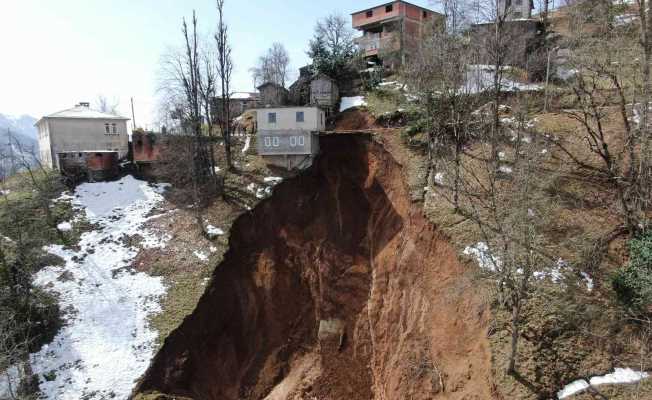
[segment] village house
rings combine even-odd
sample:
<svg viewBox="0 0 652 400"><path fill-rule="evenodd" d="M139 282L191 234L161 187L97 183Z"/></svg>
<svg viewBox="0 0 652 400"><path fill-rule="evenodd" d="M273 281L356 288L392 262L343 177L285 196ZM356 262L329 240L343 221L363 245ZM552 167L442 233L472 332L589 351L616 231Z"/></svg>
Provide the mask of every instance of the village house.
<svg viewBox="0 0 652 400"><path fill-rule="evenodd" d="M287 104L289 96L289 91L281 85L271 82L266 82L258 87L259 93L259 106L283 106Z"/></svg>
<svg viewBox="0 0 652 400"><path fill-rule="evenodd" d="M405 62L411 52L416 48L427 23L443 24L444 18L442 14L433 11L404 1L395 1L357 12L352 14L352 27L362 32L362 36L355 41L364 53L365 57L368 61L378 63L382 62L386 67L393 68Z"/></svg>
<svg viewBox="0 0 652 400"><path fill-rule="evenodd" d="M67 165L89 166L94 165L98 168L108 162L113 162L126 157L128 150L128 135L127 124L128 118L92 110L89 103L82 102L72 108L43 117L35 125L38 131L40 158L44 166L55 169L60 170L64 160Z"/></svg>
<svg viewBox="0 0 652 400"><path fill-rule="evenodd" d="M534 8L534 0L498 0L497 4L498 10L497 9L498 16L503 17L507 20L511 20L530 19L532 16L532 11Z"/></svg>
<svg viewBox="0 0 652 400"><path fill-rule="evenodd" d="M339 101L339 90L336 81L328 76L323 74L319 74L313 78L310 84L310 104L327 108L332 110Z"/></svg>
<svg viewBox="0 0 652 400"><path fill-rule="evenodd" d="M258 127L257 138L258 153L268 164L288 169L303 169L311 166L314 156L319 152L319 142L318 133L325 130L325 111L318 107L313 106L309 107L282 107L257 109L257 123Z"/></svg>
<svg viewBox="0 0 652 400"><path fill-rule="evenodd" d="M251 92L236 92L231 95L229 101L230 106L229 107L231 118L236 118L238 117L248 110L257 107L259 99L259 94ZM216 116L215 121L220 119L216 117L221 113L222 107L222 98L219 96L212 98L211 111L213 116Z"/></svg>

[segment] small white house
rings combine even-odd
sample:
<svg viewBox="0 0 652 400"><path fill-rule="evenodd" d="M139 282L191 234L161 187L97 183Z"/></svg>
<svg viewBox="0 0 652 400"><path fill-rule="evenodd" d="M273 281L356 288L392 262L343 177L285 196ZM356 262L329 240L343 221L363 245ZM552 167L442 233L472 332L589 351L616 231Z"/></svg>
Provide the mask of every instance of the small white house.
<svg viewBox="0 0 652 400"><path fill-rule="evenodd" d="M43 117L35 125L38 130L40 157L43 165L55 169L60 169L59 155L63 154L97 152L117 152L119 158L127 157L128 149L128 135L127 124L128 118L92 110L89 103L79 103L75 107Z"/></svg>
<svg viewBox="0 0 652 400"><path fill-rule="evenodd" d="M275 108L265 108L257 109L257 142L258 152L269 164L291 169L302 169L311 166L313 157L319 152L319 140L318 133L325 130L326 118L324 110L318 107L277 107Z"/></svg>

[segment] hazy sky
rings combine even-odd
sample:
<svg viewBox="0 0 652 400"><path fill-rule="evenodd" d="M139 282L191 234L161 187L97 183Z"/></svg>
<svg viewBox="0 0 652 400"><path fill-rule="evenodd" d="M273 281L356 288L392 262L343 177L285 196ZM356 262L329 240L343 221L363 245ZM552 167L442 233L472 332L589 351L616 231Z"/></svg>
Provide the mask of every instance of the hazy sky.
<svg viewBox="0 0 652 400"><path fill-rule="evenodd" d="M180 30L182 16L191 17L193 8L197 11L200 31L207 36L214 31L216 12L214 0L1 0L0 10L3 16L0 28L0 113L12 115L28 114L37 118L72 106L81 101L93 102L100 94L120 100L119 111L130 118L129 97L134 97L137 125L155 123L157 75L161 55L171 46L180 45L182 38ZM322 1L300 0L279 1L265 0L226 0L226 17L230 28L235 66L233 91L251 91L253 84L248 71L254 64L257 57L276 41L283 43L289 51L294 70L308 62L305 53L316 20L334 11L347 16L352 12L379 4L385 0L336 0ZM429 6L430 0L414 0L415 5Z"/></svg>

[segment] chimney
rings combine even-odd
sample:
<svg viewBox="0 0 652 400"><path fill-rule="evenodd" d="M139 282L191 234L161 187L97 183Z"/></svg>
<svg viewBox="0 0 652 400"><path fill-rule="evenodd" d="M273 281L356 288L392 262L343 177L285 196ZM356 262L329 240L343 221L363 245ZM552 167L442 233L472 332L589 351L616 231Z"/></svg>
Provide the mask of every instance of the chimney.
<svg viewBox="0 0 652 400"><path fill-rule="evenodd" d="M77 105L80 107L90 108L88 107L90 107L90 103L88 102L81 102Z"/></svg>

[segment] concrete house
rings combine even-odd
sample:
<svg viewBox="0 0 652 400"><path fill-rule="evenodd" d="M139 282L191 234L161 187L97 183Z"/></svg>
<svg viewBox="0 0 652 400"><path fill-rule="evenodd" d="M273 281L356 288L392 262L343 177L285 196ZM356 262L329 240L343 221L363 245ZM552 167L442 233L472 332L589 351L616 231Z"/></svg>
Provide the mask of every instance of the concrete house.
<svg viewBox="0 0 652 400"><path fill-rule="evenodd" d="M505 16L507 20L511 20L530 19L532 16L532 11L534 8L534 0L497 0L497 8L498 6L497 15L500 16Z"/></svg>
<svg viewBox="0 0 652 400"><path fill-rule="evenodd" d="M339 100L339 91L337 83L331 78L323 74L319 74L314 78L310 84L310 104L328 108L331 109L336 105Z"/></svg>
<svg viewBox="0 0 652 400"><path fill-rule="evenodd" d="M43 164L48 167L61 170L61 160L66 159L68 164L82 164L86 163L87 156L92 153L94 158L98 159L98 154L107 153L106 158L113 159L114 155L107 155L115 152L115 158L120 159L126 156L128 152L128 141L127 118L97 111L91 109L89 103L79 103L75 107L43 117L35 125L38 130L40 157Z"/></svg>
<svg viewBox="0 0 652 400"><path fill-rule="evenodd" d="M289 95L289 91L282 86L272 82L268 82L263 84L257 88L260 93L260 97L259 102L260 106L283 106L287 104Z"/></svg>
<svg viewBox="0 0 652 400"><path fill-rule="evenodd" d="M352 27L362 32L362 36L355 41L364 53L365 57L370 61L378 62L383 61L385 66L392 68L405 62L411 51L416 48L427 23L444 23L444 15L404 1L394 1L357 12L352 14Z"/></svg>
<svg viewBox="0 0 652 400"><path fill-rule="evenodd" d="M257 140L258 154L262 156L268 164L289 169L303 169L310 166L314 157L319 152L319 144L318 133L325 130L325 124L326 116L324 110L318 107L279 107L275 108L257 109L257 123L258 127Z"/></svg>

